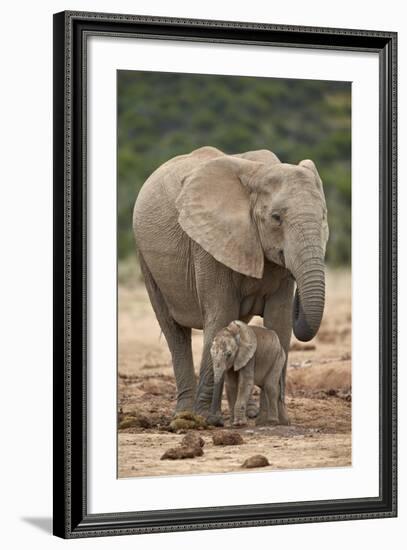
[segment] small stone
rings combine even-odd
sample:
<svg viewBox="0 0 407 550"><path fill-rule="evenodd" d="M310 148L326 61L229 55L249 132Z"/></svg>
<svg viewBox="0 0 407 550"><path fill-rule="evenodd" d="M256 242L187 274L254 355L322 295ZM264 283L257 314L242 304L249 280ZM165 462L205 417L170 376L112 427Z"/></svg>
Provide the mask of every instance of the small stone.
<svg viewBox="0 0 407 550"><path fill-rule="evenodd" d="M213 444L218 446L235 445L239 445L244 443L244 441L240 434L234 431L221 431L216 433L212 436Z"/></svg>
<svg viewBox="0 0 407 550"><path fill-rule="evenodd" d="M251 457L247 459L246 459L242 465L243 468L255 468L269 466L270 464L268 460L265 456L261 455L255 455Z"/></svg>

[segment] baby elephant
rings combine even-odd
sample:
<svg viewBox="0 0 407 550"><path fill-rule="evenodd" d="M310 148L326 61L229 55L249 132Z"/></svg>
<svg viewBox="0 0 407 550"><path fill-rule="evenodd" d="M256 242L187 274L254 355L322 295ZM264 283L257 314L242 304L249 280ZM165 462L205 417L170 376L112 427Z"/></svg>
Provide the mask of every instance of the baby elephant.
<svg viewBox="0 0 407 550"><path fill-rule="evenodd" d="M226 393L232 422L236 427L247 423L246 411L248 402L255 384L261 388L260 403L260 409L256 424L278 424L278 405L280 376L285 362L286 355L281 345L277 334L272 330L256 326L249 326L243 322L237 320L232 322L225 328L218 332L211 346L211 352L214 372L215 392L217 384L222 383L222 376L225 372Z"/></svg>

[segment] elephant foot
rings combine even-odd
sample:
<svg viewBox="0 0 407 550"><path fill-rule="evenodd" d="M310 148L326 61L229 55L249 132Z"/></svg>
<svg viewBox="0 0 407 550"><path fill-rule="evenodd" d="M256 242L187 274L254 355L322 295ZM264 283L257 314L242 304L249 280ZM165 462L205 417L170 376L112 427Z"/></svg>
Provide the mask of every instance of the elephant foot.
<svg viewBox="0 0 407 550"><path fill-rule="evenodd" d="M232 425L234 426L232 427L238 428L243 427L247 425L247 421L243 420L235 420Z"/></svg>
<svg viewBox="0 0 407 550"><path fill-rule="evenodd" d="M213 426L220 427L224 426L224 422L221 411L215 412L216 413L211 412L211 405L207 403L203 402L196 402L193 408L194 413L206 419L207 424Z"/></svg>
<svg viewBox="0 0 407 550"><path fill-rule="evenodd" d="M194 412L195 413L205 417L208 417L211 411L211 407L212 403L211 399L205 399L199 398L201 399L196 399L194 403L192 408Z"/></svg>
<svg viewBox="0 0 407 550"><path fill-rule="evenodd" d="M212 426L218 427L222 427L224 426L224 422L223 418L221 414L209 414L206 419L207 423Z"/></svg>
<svg viewBox="0 0 407 550"><path fill-rule="evenodd" d="M270 418L266 420L266 425L271 426L276 426L280 424L280 422L278 418Z"/></svg>
<svg viewBox="0 0 407 550"><path fill-rule="evenodd" d="M291 423L287 413L285 404L281 401L279 401L278 408L278 412L279 416L278 419L278 423L282 425L290 425Z"/></svg>
<svg viewBox="0 0 407 550"><path fill-rule="evenodd" d="M174 415L175 416L183 412L192 412L194 407L193 408L194 401L193 403L193 399L182 399L178 400L175 408Z"/></svg>

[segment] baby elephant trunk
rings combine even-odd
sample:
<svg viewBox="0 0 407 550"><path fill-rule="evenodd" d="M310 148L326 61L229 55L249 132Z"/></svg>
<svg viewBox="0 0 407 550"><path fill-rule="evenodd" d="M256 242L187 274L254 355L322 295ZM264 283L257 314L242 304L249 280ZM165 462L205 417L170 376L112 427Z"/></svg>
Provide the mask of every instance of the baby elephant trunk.
<svg viewBox="0 0 407 550"><path fill-rule="evenodd" d="M217 370L214 370L214 382L215 386L219 384L219 383L222 379L222 377L223 371L219 369L215 369Z"/></svg>
<svg viewBox="0 0 407 550"><path fill-rule="evenodd" d="M219 359L219 357L213 357L213 366L214 384L216 385L222 380L223 382L224 373L226 368L226 364L225 364L223 359Z"/></svg>
<svg viewBox="0 0 407 550"><path fill-rule="evenodd" d="M214 371L214 383L212 399L210 414L208 418L208 423L215 426L223 426L223 421L220 407L221 407L224 379L224 372L220 371L217 375Z"/></svg>

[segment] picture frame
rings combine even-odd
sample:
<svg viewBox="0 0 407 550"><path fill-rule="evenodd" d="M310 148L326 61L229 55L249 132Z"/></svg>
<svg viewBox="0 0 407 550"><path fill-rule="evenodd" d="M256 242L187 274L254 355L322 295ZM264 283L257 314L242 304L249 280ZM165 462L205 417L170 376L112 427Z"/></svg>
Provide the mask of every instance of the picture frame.
<svg viewBox="0 0 407 550"><path fill-rule="evenodd" d="M53 473L54 491L53 531L56 536L67 538L240 527L394 517L397 513L397 233L396 219L397 199L397 34L393 32L292 26L252 23L66 11L54 15L54 334L54 469ZM379 439L379 495L374 497L361 495L357 498L218 506L216 502L209 507L162 509L123 512L91 513L88 506L88 375L87 371L88 339L87 311L88 303L87 252L88 195L87 190L87 42L89 37L100 35L119 38L128 37L214 44L237 44L327 51L370 52L379 58L379 182L379 294L376 298L379 310Z"/></svg>

